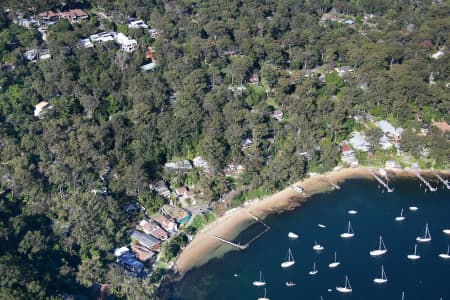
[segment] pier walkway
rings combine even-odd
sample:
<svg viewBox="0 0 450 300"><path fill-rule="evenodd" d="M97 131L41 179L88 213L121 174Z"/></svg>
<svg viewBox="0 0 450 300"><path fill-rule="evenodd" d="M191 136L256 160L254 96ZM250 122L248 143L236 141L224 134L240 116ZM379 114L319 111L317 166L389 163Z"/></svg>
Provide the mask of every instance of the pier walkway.
<svg viewBox="0 0 450 300"><path fill-rule="evenodd" d="M327 176L324 176L325 180L329 182L336 190L339 190L340 188L341 187L329 179Z"/></svg>
<svg viewBox="0 0 450 300"><path fill-rule="evenodd" d="M386 183L379 177L374 173L372 169L369 169L370 174L383 186L385 187L388 192L393 192L394 190L394 189L389 187L387 183Z"/></svg>
<svg viewBox="0 0 450 300"><path fill-rule="evenodd" d="M247 243L243 245L234 243L223 238L219 237L215 235L211 235L215 238L220 241L230 245L237 248L241 250L245 250L249 245L249 243Z"/></svg>
<svg viewBox="0 0 450 300"><path fill-rule="evenodd" d="M262 232L259 233L247 242L248 243L242 244L237 244L215 235L212 235L213 237L222 242L232 246L239 249L240 250L244 250L248 248L252 242L253 242L260 237L269 230L270 230L270 226L263 222L263 221L248 210L246 210L252 217L254 220L262 224L265 228Z"/></svg>
<svg viewBox="0 0 450 300"><path fill-rule="evenodd" d="M413 171L413 172L415 175L417 177L426 185L431 192L433 192L437 190L437 188L431 186L431 184L427 181L417 172Z"/></svg>
<svg viewBox="0 0 450 300"><path fill-rule="evenodd" d="M434 174L435 176L436 177L445 185L448 190L450 190L450 188L449 181L445 179L444 179L438 174Z"/></svg>

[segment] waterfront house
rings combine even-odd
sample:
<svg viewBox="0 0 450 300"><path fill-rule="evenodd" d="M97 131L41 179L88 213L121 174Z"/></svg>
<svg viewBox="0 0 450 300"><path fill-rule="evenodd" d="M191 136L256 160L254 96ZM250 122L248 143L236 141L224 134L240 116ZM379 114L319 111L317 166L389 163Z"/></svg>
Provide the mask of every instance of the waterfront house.
<svg viewBox="0 0 450 300"><path fill-rule="evenodd" d="M146 234L142 232L135 230L134 230L130 237L133 241L134 240L143 246L144 246L151 250L155 251L159 250L160 245L161 241L154 237Z"/></svg>
<svg viewBox="0 0 450 300"><path fill-rule="evenodd" d="M121 265L121 266L130 271L134 273L139 274L143 271L144 265L140 262L136 260L134 256L130 253L125 253L116 259L117 264Z"/></svg>
<svg viewBox="0 0 450 300"><path fill-rule="evenodd" d="M131 246L131 250L135 257L142 262L146 262L155 256L155 252L154 252L139 244L132 244Z"/></svg>
<svg viewBox="0 0 450 300"><path fill-rule="evenodd" d="M352 138L349 140L349 144L355 149L359 151L365 152L369 151L370 147L370 144L360 132L356 131L355 131L351 133Z"/></svg>
<svg viewBox="0 0 450 300"><path fill-rule="evenodd" d="M399 127L400 128L396 128L386 120L382 120L380 121L375 123L375 124L383 133L392 144L397 145L398 145L399 141L400 141L401 135L403 132L403 128Z"/></svg>
<svg viewBox="0 0 450 300"><path fill-rule="evenodd" d="M154 222L146 220L141 220L139 224L139 225L143 232L156 238L162 241L163 241L167 240L168 236L166 232Z"/></svg>
<svg viewBox="0 0 450 300"><path fill-rule="evenodd" d="M153 217L153 220L159 224L165 231L170 233L175 232L177 231L177 227L176 223L172 221L166 217L162 215L158 215L158 216Z"/></svg>
<svg viewBox="0 0 450 300"><path fill-rule="evenodd" d="M184 209L168 205L164 205L161 209L162 214L169 218L170 218L174 220L179 224L183 224L187 222L191 218L190 213L185 210Z"/></svg>

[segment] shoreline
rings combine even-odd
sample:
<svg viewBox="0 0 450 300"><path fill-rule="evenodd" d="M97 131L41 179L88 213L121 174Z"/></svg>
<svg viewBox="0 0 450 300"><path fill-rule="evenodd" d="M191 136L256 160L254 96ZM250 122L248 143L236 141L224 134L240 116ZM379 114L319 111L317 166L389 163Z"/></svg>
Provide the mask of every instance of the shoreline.
<svg viewBox="0 0 450 300"><path fill-rule="evenodd" d="M174 264L173 270L176 275L176 279L181 279L190 269L201 266L213 258L222 256L227 252L236 249L219 241L211 236L214 235L230 240L232 240L248 227L255 222L249 211L259 218L263 219L268 215L275 213L280 213L297 208L308 198L314 194L331 191L332 187L325 177L338 184L348 179L364 178L369 179L373 179L369 171L370 167L359 167L355 168L342 168L337 170L315 175L292 184L304 187L304 194L300 195L289 186L283 190L259 200L254 200L246 207L240 207L233 209L206 226L199 232L195 236L185 249L183 249ZM386 169L390 177L403 178L415 178L415 175L411 171L402 169ZM442 174L449 177L450 172L446 171L424 170L414 170L425 176L429 176L435 173Z"/></svg>

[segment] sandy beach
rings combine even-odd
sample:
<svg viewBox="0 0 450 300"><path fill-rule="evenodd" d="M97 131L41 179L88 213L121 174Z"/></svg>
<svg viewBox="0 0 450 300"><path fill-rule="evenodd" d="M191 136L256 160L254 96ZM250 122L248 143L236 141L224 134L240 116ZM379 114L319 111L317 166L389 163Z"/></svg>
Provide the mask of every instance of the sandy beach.
<svg viewBox="0 0 450 300"><path fill-rule="evenodd" d="M187 271L192 268L203 264L213 257L218 257L231 250L238 250L233 247L225 244L212 237L215 235L232 241L240 232L251 224L255 222L249 211L256 216L263 218L268 215L277 212L277 213L297 207L307 198L314 194L333 189L328 179L335 183L339 183L347 179L356 178L372 178L368 167L359 167L357 168L343 168L339 170L313 176L293 184L303 187L305 195L301 195L289 187L263 199L254 201L248 206L234 209L207 226L201 230L179 256L174 265L174 271L182 276ZM387 173L391 176L402 177L416 177L413 173L405 170L395 169L389 169ZM433 171L419 171L425 175Z"/></svg>

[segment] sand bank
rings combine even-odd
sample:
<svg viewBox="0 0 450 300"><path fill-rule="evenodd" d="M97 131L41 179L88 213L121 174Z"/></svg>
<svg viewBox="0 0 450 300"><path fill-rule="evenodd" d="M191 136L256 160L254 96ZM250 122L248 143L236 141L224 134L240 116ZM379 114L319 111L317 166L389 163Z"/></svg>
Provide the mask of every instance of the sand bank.
<svg viewBox="0 0 450 300"><path fill-rule="evenodd" d="M215 235L230 240L232 240L244 229L255 222L248 211L257 216L263 218L272 213L277 213L297 207L310 195L333 189L327 178L335 183L339 183L347 179L354 178L372 178L367 167L359 167L357 168L344 168L308 178L293 184L303 187L305 194L301 195L289 187L277 193L260 200L254 201L247 207L237 208L221 217L201 230L187 247L182 251L174 265L174 271L182 275L191 268L205 264L209 259L223 255L225 252L236 249L217 240L212 236ZM403 170L396 169L394 170L387 170L390 176L403 177L414 177L414 173ZM422 174L429 175L433 171L421 171Z"/></svg>

